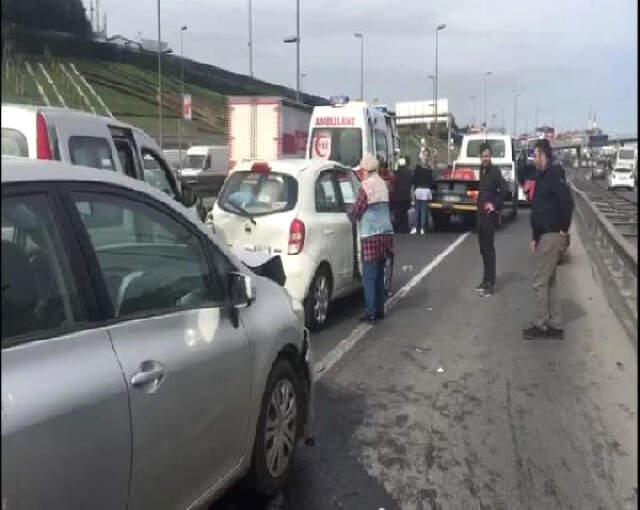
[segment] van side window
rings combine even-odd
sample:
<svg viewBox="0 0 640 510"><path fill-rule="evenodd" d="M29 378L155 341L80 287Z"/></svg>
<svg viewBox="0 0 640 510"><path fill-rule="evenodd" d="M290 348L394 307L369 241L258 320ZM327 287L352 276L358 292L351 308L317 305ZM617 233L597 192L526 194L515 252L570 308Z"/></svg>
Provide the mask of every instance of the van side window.
<svg viewBox="0 0 640 510"><path fill-rule="evenodd" d="M376 151L376 155L382 158L386 161L389 162L387 143L386 135L383 131L376 129L374 131L375 137Z"/></svg>
<svg viewBox="0 0 640 510"><path fill-rule="evenodd" d="M116 169L113 159L111 147L106 139L100 137L74 136L69 138L69 151L71 162L75 165L79 165L99 169L115 171Z"/></svg>

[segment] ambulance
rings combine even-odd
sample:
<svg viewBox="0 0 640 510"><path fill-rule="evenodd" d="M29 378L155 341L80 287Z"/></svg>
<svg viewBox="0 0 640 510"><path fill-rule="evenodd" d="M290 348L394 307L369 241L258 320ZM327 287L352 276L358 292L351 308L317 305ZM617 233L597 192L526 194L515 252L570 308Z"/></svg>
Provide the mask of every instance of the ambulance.
<svg viewBox="0 0 640 510"><path fill-rule="evenodd" d="M389 169L396 170L400 147L395 115L384 105L372 105L359 101L350 101L347 96L331 97L329 106L318 106L314 108L310 123L307 147L307 154L310 159L335 161L347 167L357 168L364 153L371 153L387 162Z"/></svg>

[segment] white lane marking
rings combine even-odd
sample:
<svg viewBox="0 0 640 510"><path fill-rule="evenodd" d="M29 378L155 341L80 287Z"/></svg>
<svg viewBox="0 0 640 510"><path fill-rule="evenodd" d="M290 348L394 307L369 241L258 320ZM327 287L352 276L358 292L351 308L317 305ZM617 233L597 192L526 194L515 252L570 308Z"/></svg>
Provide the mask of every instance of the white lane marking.
<svg viewBox="0 0 640 510"><path fill-rule="evenodd" d="M315 379L318 380L328 371L360 340L373 326L366 324L361 324L354 329L347 338L344 339L321 360L316 363L314 367ZM470 233L466 232L460 236L442 252L401 288L385 303L385 310L389 310L401 299L405 296L431 272L467 238Z"/></svg>

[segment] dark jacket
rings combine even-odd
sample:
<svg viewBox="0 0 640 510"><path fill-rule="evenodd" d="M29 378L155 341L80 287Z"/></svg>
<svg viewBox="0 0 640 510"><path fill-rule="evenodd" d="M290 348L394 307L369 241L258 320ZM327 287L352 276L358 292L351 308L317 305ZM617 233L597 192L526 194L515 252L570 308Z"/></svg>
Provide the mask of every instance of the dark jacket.
<svg viewBox="0 0 640 510"><path fill-rule="evenodd" d="M390 201L397 202L411 202L411 189L413 177L411 172L408 168L404 167L398 169L396 172L396 184L394 189L390 196Z"/></svg>
<svg viewBox="0 0 640 510"><path fill-rule="evenodd" d="M573 200L564 176L564 169L559 165L552 165L548 170L539 172L536 178L536 184L530 219L533 233L533 240L537 242L543 234L554 232L568 231L571 223L573 208Z"/></svg>
<svg viewBox="0 0 640 510"><path fill-rule="evenodd" d="M502 209L505 196L509 190L509 185L504 178L499 168L493 165L487 168L481 167L480 172L479 191L477 203L479 214L485 214L484 208L486 203L492 203L497 211Z"/></svg>
<svg viewBox="0 0 640 510"><path fill-rule="evenodd" d="M420 165L416 165L413 176L412 182L412 186L416 188L424 188L433 189L434 185L434 179L433 170L429 167L423 167Z"/></svg>

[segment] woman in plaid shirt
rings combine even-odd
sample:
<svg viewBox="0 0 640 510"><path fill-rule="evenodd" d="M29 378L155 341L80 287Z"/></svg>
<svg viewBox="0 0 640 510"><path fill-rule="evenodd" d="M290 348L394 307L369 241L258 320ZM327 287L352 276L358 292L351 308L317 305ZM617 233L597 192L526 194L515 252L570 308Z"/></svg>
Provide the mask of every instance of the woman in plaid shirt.
<svg viewBox="0 0 640 510"><path fill-rule="evenodd" d="M362 249L363 277L366 311L361 320L371 323L384 319L384 303L385 299L384 278L385 259L393 255L393 228L391 222L389 206L389 192L386 183L378 174L378 161L372 154L365 154L360 164L361 169L366 172L366 176L359 191L352 213L353 219L358 222Z"/></svg>

